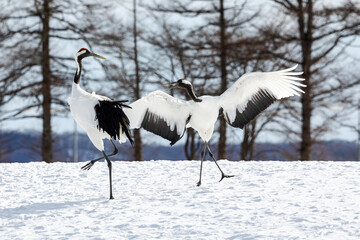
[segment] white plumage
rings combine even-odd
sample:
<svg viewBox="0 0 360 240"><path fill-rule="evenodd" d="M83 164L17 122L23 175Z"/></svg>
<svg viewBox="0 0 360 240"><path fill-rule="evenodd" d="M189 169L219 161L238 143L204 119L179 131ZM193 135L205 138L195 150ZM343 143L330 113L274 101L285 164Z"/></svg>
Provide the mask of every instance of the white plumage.
<svg viewBox="0 0 360 240"><path fill-rule="evenodd" d="M228 116L228 121L233 122L236 116L236 110L242 113L250 101L256 100L259 96L258 94L260 90L264 90L276 99L280 99L296 95L299 96L299 94L304 92L298 87L303 87L306 86L298 82L305 79L294 77L303 73L301 72L290 72L297 68L297 64L291 68L279 71L271 72L256 72L243 75L228 89L219 97L220 105Z"/></svg>
<svg viewBox="0 0 360 240"><path fill-rule="evenodd" d="M71 95L68 100L70 107L71 114L76 122L87 134L89 138L95 147L100 151L104 151L104 146L103 139L107 139L112 140L111 136L105 131L99 131L98 127L99 125L94 109L97 104L99 104L99 101L112 101L108 97L96 94L94 92L90 94L82 89L78 84L73 83ZM127 139L126 134L120 130L120 136L117 140L121 143L125 142Z"/></svg>
<svg viewBox="0 0 360 240"><path fill-rule="evenodd" d="M131 104L132 109L126 110L124 111L130 120L130 128L140 128L145 115L146 111L148 111L154 114L162 117L169 127L172 132L176 126L178 135L182 135L186 126L186 118L190 113L191 107L191 103L180 99L175 98L161 91L157 90Z"/></svg>
<svg viewBox="0 0 360 240"><path fill-rule="evenodd" d="M92 93L91 94L83 90L80 86L80 79L82 67L82 59L91 56L103 59L105 58L89 51L82 47L75 56L75 60L77 64L77 69L72 86L71 95L68 100L70 107L71 114L77 123L79 125L85 130L90 140L97 149L102 152L103 156L89 162L89 163L82 167L83 170L89 170L95 162L103 158L107 161L109 170L110 190L110 199L113 199L112 190L112 183L111 162L108 157L116 154L118 151L112 139L118 140L121 143L126 141L127 138L132 144L133 142L129 130L129 121L124 112L123 111L127 106L122 103L125 101L114 101L107 97ZM114 147L114 152L110 154L105 154L103 139L109 139Z"/></svg>
<svg viewBox="0 0 360 240"><path fill-rule="evenodd" d="M171 141L171 145L177 142L183 135L187 127L191 127L197 131L205 143L202 155L203 160L206 148L215 162L216 161L211 152L208 143L212 136L214 130L214 126L219 116L219 112L222 112L227 122L232 126L241 128L254 118L276 100L296 95L304 92L298 87L305 87L299 82L304 79L297 77L303 72L292 72L297 66L288 69L272 72L257 72L245 74L236 81L232 86L219 96L205 96L197 97L193 91L191 83L182 78L176 82L172 83L173 87L185 88L193 100L185 101L173 97L161 91L155 91L131 104L132 109L125 109L125 113L129 117L131 128L143 128L160 136ZM221 181L225 177L231 177L224 174L218 165L222 175ZM200 179L197 185L201 185L201 175L202 163L201 161L200 174Z"/></svg>
<svg viewBox="0 0 360 240"><path fill-rule="evenodd" d="M138 100L131 104L132 109L125 109L125 112L129 119L131 128L140 128L146 112L150 112L164 120L167 124L170 130L173 130L176 126L178 135L183 135L186 126L194 128L205 142L211 139L213 126L217 119L219 114L219 110L222 108L227 121L231 123L235 120L237 110L241 115L246 109L249 102L261 101L262 95L258 93L262 90L268 93L270 97L277 99L293 96L304 92L298 87L305 87L299 82L304 79L294 76L303 74L300 72L290 72L296 68L296 66L285 70L273 72L257 72L245 74L235 82L232 86L219 96L203 96L198 98L203 101L197 102L192 100L186 101L176 98L164 92L157 90ZM186 123L189 116L190 118L187 124Z"/></svg>

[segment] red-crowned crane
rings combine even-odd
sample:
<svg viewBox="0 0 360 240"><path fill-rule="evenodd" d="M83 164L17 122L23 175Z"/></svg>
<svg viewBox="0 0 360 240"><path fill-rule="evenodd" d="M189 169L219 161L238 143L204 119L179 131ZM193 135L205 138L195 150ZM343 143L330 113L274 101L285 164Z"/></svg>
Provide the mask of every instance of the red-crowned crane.
<svg viewBox="0 0 360 240"><path fill-rule="evenodd" d="M107 97L84 91L79 85L82 67L82 61L84 58L92 56L97 58L104 59L106 58L91 52L87 48L82 48L75 54L75 60L77 64L77 69L72 86L71 96L69 97L68 101L71 113L76 122L85 130L90 140L97 149L102 152L103 156L90 162L81 168L84 170L89 170L94 163L99 160L105 158L109 170L110 192L110 199L113 199L112 186L112 165L109 156L115 155L118 151L112 139L118 140L120 143L125 142L127 138L133 145L133 140L130 133L129 126L129 120L123 110L130 107L122 103L127 101L114 101ZM103 139L109 139L114 148L113 154L105 154Z"/></svg>
<svg viewBox="0 0 360 240"><path fill-rule="evenodd" d="M215 124L220 114L223 115L227 123L234 127L242 128L276 100L296 95L304 92L298 87L305 87L299 81L305 80L298 77L303 72L292 72L297 66L288 69L272 72L256 72L242 75L229 89L219 96L206 96L196 97L191 83L185 79L180 79L176 82L172 83L171 86L186 89L192 100L186 101L173 97L161 91L155 91L140 99L131 104L132 109L124 109L130 121L130 128L143 128L168 140L171 141L171 145L175 144L184 134L186 128L191 127L197 131L204 142L204 146L201 155L200 175L197 186L201 185L202 166L207 150L217 166L221 173L221 177L220 182L224 178L234 177L233 176L224 174L210 149L208 142L213 134Z"/></svg>

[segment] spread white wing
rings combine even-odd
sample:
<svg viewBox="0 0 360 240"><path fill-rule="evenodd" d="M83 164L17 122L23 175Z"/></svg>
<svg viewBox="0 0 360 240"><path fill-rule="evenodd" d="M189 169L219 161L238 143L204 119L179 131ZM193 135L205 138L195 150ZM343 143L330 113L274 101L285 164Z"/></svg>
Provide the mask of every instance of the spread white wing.
<svg viewBox="0 0 360 240"><path fill-rule="evenodd" d="M299 82L305 80L296 76L303 74L300 72L293 72L297 65L291 68L279 71L271 72L256 72L243 75L228 89L220 96L220 105L223 109L223 111L226 121L232 126L241 128L269 106L278 99L293 96L305 92L298 87L305 87L305 85Z"/></svg>
<svg viewBox="0 0 360 240"><path fill-rule="evenodd" d="M171 141L171 145L177 142L183 135L191 115L190 112L190 106L188 102L175 98L161 91L155 91L129 105L133 108L131 109L124 109L125 112L130 121L130 127L133 128L145 128L144 129Z"/></svg>

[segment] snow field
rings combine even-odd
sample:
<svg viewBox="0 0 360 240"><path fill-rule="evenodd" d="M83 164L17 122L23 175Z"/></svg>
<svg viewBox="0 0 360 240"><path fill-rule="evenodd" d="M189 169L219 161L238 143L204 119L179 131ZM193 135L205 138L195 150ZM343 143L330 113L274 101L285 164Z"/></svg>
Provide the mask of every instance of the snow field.
<svg viewBox="0 0 360 240"><path fill-rule="evenodd" d="M218 161L226 174L234 174L235 178L225 179L219 183L220 173L212 161L204 161L202 186L197 187L200 161L167 161L163 160L143 162L113 162L113 188L115 200L109 201L108 170L105 162L96 163L90 171L79 170L84 163L24 163L0 164L0 239L360 239L360 162L240 162Z"/></svg>

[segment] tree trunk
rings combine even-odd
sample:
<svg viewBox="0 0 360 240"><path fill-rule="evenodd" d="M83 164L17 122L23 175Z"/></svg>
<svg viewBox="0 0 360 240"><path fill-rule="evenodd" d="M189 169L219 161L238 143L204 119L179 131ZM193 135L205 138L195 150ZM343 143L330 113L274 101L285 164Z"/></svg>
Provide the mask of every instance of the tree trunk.
<svg viewBox="0 0 360 240"><path fill-rule="evenodd" d="M300 156L300 160L311 160L311 148L312 144L311 133L311 119L312 111L311 102L310 91L309 82L307 81L305 83L308 87L307 86L307 90L305 90L305 94L303 94L301 99L302 107L302 132L301 137ZM304 77L307 79L307 74L305 74L305 69L304 71Z"/></svg>
<svg viewBox="0 0 360 240"><path fill-rule="evenodd" d="M244 128L243 133L243 140L241 144L240 160L248 160L247 158L248 154L249 132L249 128L247 124Z"/></svg>
<svg viewBox="0 0 360 240"><path fill-rule="evenodd" d="M311 160L311 148L312 144L311 131L312 101L311 96L311 85L310 80L311 76L311 72L310 68L311 64L311 56L313 21L312 4L312 0L309 0L307 5L306 12L303 11L302 1L298 0L299 4L298 18L300 35L301 40L302 54L302 66L305 80L304 83L307 86L304 93L301 98L302 108L302 128L300 152L300 160ZM307 15L307 21L304 19Z"/></svg>
<svg viewBox="0 0 360 240"><path fill-rule="evenodd" d="M195 144L195 132L193 128L188 128L187 130L187 134L186 141L184 147L185 153L187 160L194 160L195 158L196 151Z"/></svg>
<svg viewBox="0 0 360 240"><path fill-rule="evenodd" d="M43 110L42 117L43 121L42 144L42 161L49 163L53 162L52 140L51 117L51 76L50 67L49 44L49 30L50 10L49 6L50 0L44 0L43 5L43 9L42 22L43 26L42 35L42 54L41 58L42 78L43 76L42 85L42 94L43 98L42 109Z"/></svg>
<svg viewBox="0 0 360 240"><path fill-rule="evenodd" d="M256 135L256 128L257 118L256 118L252 120L250 124L251 124L250 139L249 148L248 153L249 151L249 156L248 160L253 160L254 158L254 151Z"/></svg>
<svg viewBox="0 0 360 240"><path fill-rule="evenodd" d="M2 136L2 132L1 125L0 126L0 163L4 162L3 161L3 151ZM1 121L0 123L1 124Z"/></svg>
<svg viewBox="0 0 360 240"><path fill-rule="evenodd" d="M134 156L136 161L142 161L145 159L143 159L142 142L140 131L140 129L134 129L133 133L134 135Z"/></svg>
<svg viewBox="0 0 360 240"><path fill-rule="evenodd" d="M220 48L221 80L221 87L220 92L223 93L227 88L227 84L226 55L226 38L225 33L226 27L224 15L224 9L223 0L220 0ZM220 118L219 135L220 135L219 139L218 148L218 159L226 159L226 122L224 118Z"/></svg>
<svg viewBox="0 0 360 240"><path fill-rule="evenodd" d="M248 125L246 125L243 131L244 136L241 145L241 150L240 154L241 160L246 160L246 161L255 159L254 158L254 150L256 134L256 117L255 119L251 121Z"/></svg>
<svg viewBox="0 0 360 240"><path fill-rule="evenodd" d="M136 13L136 0L133 0L133 14L134 18L133 29L134 51L134 60L135 64L136 78L135 95L136 99L140 99L141 96L140 91L140 72L138 59L137 42L137 34ZM143 161L142 141L140 131L140 129L134 129L134 156L136 161Z"/></svg>

